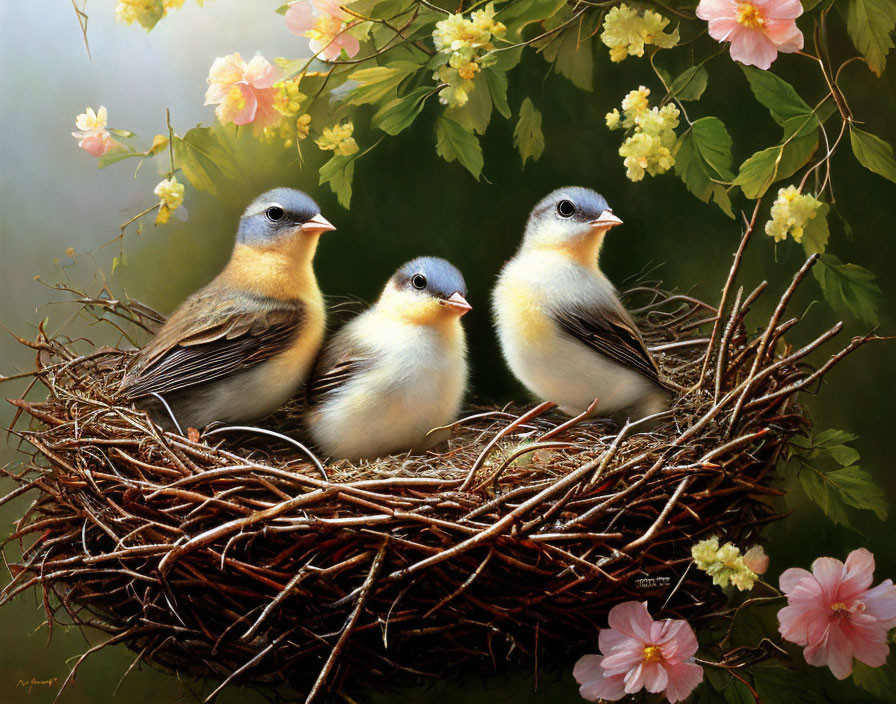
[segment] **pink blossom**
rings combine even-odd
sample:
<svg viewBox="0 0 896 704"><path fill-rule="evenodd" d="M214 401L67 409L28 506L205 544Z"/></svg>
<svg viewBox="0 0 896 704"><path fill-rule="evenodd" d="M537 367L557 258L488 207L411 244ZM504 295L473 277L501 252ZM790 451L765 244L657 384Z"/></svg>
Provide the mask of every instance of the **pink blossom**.
<svg viewBox="0 0 896 704"><path fill-rule="evenodd" d="M209 87L206 93L205 104L217 104L216 114L221 122L242 125L252 123L259 128L271 125L280 120L280 113L273 107L276 91L273 84L280 78L280 71L258 53L250 62L246 63L238 52L228 56L216 58L210 70L207 80Z"/></svg>
<svg viewBox="0 0 896 704"><path fill-rule="evenodd" d="M708 33L719 42L731 42L730 53L734 60L766 70L770 67L778 52L791 53L803 49L804 36L796 25L795 19L801 15L803 10L800 0L701 0L695 12L698 17L708 21Z"/></svg>
<svg viewBox="0 0 896 704"><path fill-rule="evenodd" d="M645 688L652 693L663 692L668 700L673 703L684 700L703 679L703 669L692 661L698 647L696 636L686 621L666 619L657 622L651 618L645 602L628 601L616 606L609 613L609 629L601 629L599 636L600 655L595 654L583 656L575 666L573 674L580 685L580 696L592 701L600 699L616 700Z"/></svg>
<svg viewBox="0 0 896 704"><path fill-rule="evenodd" d="M103 105L96 112L90 107L86 108L85 113L79 114L76 118L76 127L79 129L71 134L79 140L78 146L86 151L94 157L100 157L119 144L110 136L106 128L107 124L107 110Z"/></svg>
<svg viewBox="0 0 896 704"><path fill-rule="evenodd" d="M359 40L347 32L352 26L346 24L352 16L342 10L341 6L350 4L351 0L299 0L290 4L285 16L286 27L294 34L307 37L312 51L321 58L327 61L335 61L340 55L343 48L350 57L355 57L360 48Z"/></svg>
<svg viewBox="0 0 896 704"><path fill-rule="evenodd" d="M873 555L866 548L850 552L845 564L833 558L821 557L812 562L812 572L797 568L788 569L780 576L780 587L788 598L788 605L778 612L780 634L787 640L805 647L804 654L807 663L816 666L827 665L839 680L851 675L854 657L872 668L884 665L888 655L887 632L896 625L896 587L889 579L871 589L875 564Z"/></svg>

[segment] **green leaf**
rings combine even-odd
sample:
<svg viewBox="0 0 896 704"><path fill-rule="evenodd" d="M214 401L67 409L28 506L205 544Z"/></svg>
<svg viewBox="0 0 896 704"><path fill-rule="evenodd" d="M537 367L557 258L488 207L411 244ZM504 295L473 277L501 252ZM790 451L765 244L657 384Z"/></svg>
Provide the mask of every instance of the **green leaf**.
<svg viewBox="0 0 896 704"><path fill-rule="evenodd" d="M591 22L584 18L580 21L564 30L557 36L550 37L543 49L542 54L546 60L553 63L557 72L569 79L573 84L585 91L592 91L593 85L593 63L592 50L593 40L591 36ZM562 16L553 18L558 27L562 22ZM553 29L547 23L544 29Z"/></svg>
<svg viewBox="0 0 896 704"><path fill-rule="evenodd" d="M703 66L695 66L687 69L674 80L669 88L670 95L684 101L697 100L701 97L707 86L708 82L708 73Z"/></svg>
<svg viewBox="0 0 896 704"><path fill-rule="evenodd" d="M823 471L804 462L799 475L800 482L808 497L821 508L828 517L837 524L848 525L846 506L873 511L881 521L886 520L888 508L883 490L874 482L870 474L860 469L855 465L827 471Z"/></svg>
<svg viewBox="0 0 896 704"><path fill-rule="evenodd" d="M113 149L97 159L98 168L102 169L125 159L135 157L142 157L147 156L144 154L146 153L121 149Z"/></svg>
<svg viewBox="0 0 896 704"><path fill-rule="evenodd" d="M506 72L495 70L491 68L486 68L483 72L487 82L492 102L495 108L503 117L509 119L512 114L507 100L508 80Z"/></svg>
<svg viewBox="0 0 896 704"><path fill-rule="evenodd" d="M515 67L521 62L523 46L515 47L502 47L486 54L480 62L484 67L488 67L500 72L506 72Z"/></svg>
<svg viewBox="0 0 896 704"><path fill-rule="evenodd" d="M484 164L482 151L479 140L475 135L453 120L443 116L436 121L437 153L449 163L457 159L478 181Z"/></svg>
<svg viewBox="0 0 896 704"><path fill-rule="evenodd" d="M584 19L577 29L582 30L581 35L575 31L576 26L566 32L560 46L555 65L558 72L570 80L575 86L589 92L593 89L593 63L592 51L593 41L590 36L590 32L584 30Z"/></svg>
<svg viewBox="0 0 896 704"><path fill-rule="evenodd" d="M780 605L774 604L757 604L742 608L737 611L731 624L730 637L732 645L739 646L755 647L762 639L776 632L777 628L777 615Z"/></svg>
<svg viewBox="0 0 896 704"><path fill-rule="evenodd" d="M857 160L869 170L891 181L896 182L896 160L892 146L885 141L870 133L862 131L850 124L850 139L853 152Z"/></svg>
<svg viewBox="0 0 896 704"><path fill-rule="evenodd" d="M725 704L726 700L721 694L706 681L704 681L695 690L692 698L688 700L690 704Z"/></svg>
<svg viewBox="0 0 896 704"><path fill-rule="evenodd" d="M237 179L240 175L232 153L226 148L212 128L203 128L197 127L188 131L183 138L175 136L173 143L175 162L189 182L196 188L220 196L219 184L226 179Z"/></svg>
<svg viewBox="0 0 896 704"><path fill-rule="evenodd" d="M524 167L527 159L531 158L536 162L544 151L544 138L541 127L542 116L539 110L535 107L530 98L526 97L521 105L519 119L513 133L514 143L522 158Z"/></svg>
<svg viewBox="0 0 896 704"><path fill-rule="evenodd" d="M352 185L355 156L334 155L331 159L322 166L319 171L319 184L329 183L331 189L336 196L339 203L345 208L349 209L352 193Z"/></svg>
<svg viewBox="0 0 896 704"><path fill-rule="evenodd" d="M802 244L807 255L811 255L817 253L824 253L829 239L829 229L827 217L829 212L829 205L826 203L822 203L816 211L814 216L805 224L802 239Z"/></svg>
<svg viewBox="0 0 896 704"><path fill-rule="evenodd" d="M854 684L875 696L887 702L896 702L896 666L893 658L889 658L889 662L880 667L873 668L858 660L854 660L852 679Z"/></svg>
<svg viewBox="0 0 896 704"><path fill-rule="evenodd" d="M525 27L533 23L542 21L551 17L567 5L567 0L532 0L528 2L517 2L509 3L498 13L497 18L507 26L507 35L511 38L520 38Z"/></svg>
<svg viewBox="0 0 896 704"><path fill-rule="evenodd" d="M290 6L291 3L288 3L281 5L275 9L275 13L282 15L285 15Z"/></svg>
<svg viewBox="0 0 896 704"><path fill-rule="evenodd" d="M759 695L762 704L816 704L824 699L820 690L815 682L800 676L799 672L781 667L773 666L759 666L752 669L754 687ZM773 622L772 629L766 636L773 634L777 629L777 623Z"/></svg>
<svg viewBox="0 0 896 704"><path fill-rule="evenodd" d="M489 123L493 107L490 86L486 77L481 73L474 78L472 88L468 92L468 99L466 104L461 107L447 109L444 114L469 130L483 135Z"/></svg>
<svg viewBox="0 0 896 704"><path fill-rule="evenodd" d="M778 123L783 125L786 120L795 117L812 114L812 108L800 98L793 86L769 71L741 65L756 99L770 111L773 117Z"/></svg>
<svg viewBox="0 0 896 704"><path fill-rule="evenodd" d="M818 137L817 128L811 132L800 135L798 131L792 138L786 139L784 143L759 151L747 159L740 167L738 175L733 184L741 187L746 197L753 199L761 197L775 181L790 177L809 160L817 148ZM802 118L792 118L799 124L803 124Z"/></svg>
<svg viewBox="0 0 896 704"><path fill-rule="evenodd" d="M878 325L877 309L881 295L880 289L874 281L875 274L855 264L844 264L833 254L823 254L812 271L821 286L825 299L839 315L854 316L871 325Z"/></svg>
<svg viewBox="0 0 896 704"><path fill-rule="evenodd" d="M896 26L896 4L891 0L850 0L847 10L847 30L855 46L864 56L870 68L879 77L885 68L887 55L894 45L891 34Z"/></svg>
<svg viewBox="0 0 896 704"><path fill-rule="evenodd" d="M412 124L423 108L426 99L432 92L432 88L424 86L413 90L401 97L397 97L383 105L374 115L372 119L373 124L388 134L393 136L398 134Z"/></svg>
<svg viewBox="0 0 896 704"><path fill-rule="evenodd" d="M405 61L397 61L385 66L380 66L354 71L348 78L360 84L346 93L345 102L354 105L377 103L387 97L393 97L400 83L408 76L420 68L420 65Z"/></svg>
<svg viewBox="0 0 896 704"><path fill-rule="evenodd" d="M858 439L858 435L837 429L828 429L814 435L812 439L811 445L818 447L829 447L833 445L838 445L846 443L853 442Z"/></svg>
<svg viewBox="0 0 896 704"><path fill-rule="evenodd" d="M726 188L720 184L713 184L712 193L713 200L718 206L729 218L734 219L735 215L732 208L731 201Z"/></svg>
<svg viewBox="0 0 896 704"><path fill-rule="evenodd" d="M743 682L733 677L730 682L724 689L722 693L725 699L728 704L755 704L755 700L748 688Z"/></svg>
<svg viewBox="0 0 896 704"><path fill-rule="evenodd" d="M679 137L676 147L675 160L675 171L692 193L705 202L709 201L711 195L715 194L720 206L727 201L727 194L721 196L715 191L716 181L731 181L733 175L730 171L732 156L731 152L732 140L721 120L715 117L704 117L694 122L688 130ZM730 210L730 201L726 205Z"/></svg>
<svg viewBox="0 0 896 704"><path fill-rule="evenodd" d="M149 0L143 3L143 7L137 11L137 20L142 27L148 31L152 30L156 24L160 21L165 14L165 9L162 0Z"/></svg>

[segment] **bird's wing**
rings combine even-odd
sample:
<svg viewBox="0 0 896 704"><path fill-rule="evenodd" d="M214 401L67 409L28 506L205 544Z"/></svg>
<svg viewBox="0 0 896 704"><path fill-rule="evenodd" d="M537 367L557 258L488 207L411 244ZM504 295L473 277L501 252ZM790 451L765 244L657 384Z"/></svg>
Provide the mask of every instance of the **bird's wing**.
<svg viewBox="0 0 896 704"><path fill-rule="evenodd" d="M660 379L658 366L646 346L635 324L625 310L621 308L617 310L603 307L554 313L554 317L561 329L583 343L614 361L639 373L651 381L660 385L664 385Z"/></svg>
<svg viewBox="0 0 896 704"><path fill-rule="evenodd" d="M199 293L177 311L154 339L140 351L137 359L122 381L121 390L126 397L134 399L156 394L171 393L221 378L256 365L286 350L299 334L304 318L303 306L298 303L254 302L250 309L246 311L246 302L240 299L209 301L207 294Z"/></svg>
<svg viewBox="0 0 896 704"><path fill-rule="evenodd" d="M374 361L374 356L371 351L354 342L347 326L337 333L317 362L306 385L306 399L309 406L313 406L322 402L326 396L339 390L355 376L371 367Z"/></svg>

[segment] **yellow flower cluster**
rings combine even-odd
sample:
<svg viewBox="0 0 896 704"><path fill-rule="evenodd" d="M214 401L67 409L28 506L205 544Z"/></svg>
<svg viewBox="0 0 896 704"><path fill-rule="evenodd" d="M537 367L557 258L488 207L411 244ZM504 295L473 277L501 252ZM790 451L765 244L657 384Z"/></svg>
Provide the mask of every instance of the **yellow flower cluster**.
<svg viewBox="0 0 896 704"><path fill-rule="evenodd" d="M305 113L297 118L295 126L296 128L296 135L299 140L304 140L309 135L311 118L310 114Z"/></svg>
<svg viewBox="0 0 896 704"><path fill-rule="evenodd" d="M713 578L713 583L721 587L727 587L729 583L741 591L750 590L758 578L757 574L747 566L738 548L729 542L720 547L717 536L701 541L692 546L691 553L697 567Z"/></svg>
<svg viewBox="0 0 896 704"><path fill-rule="evenodd" d="M126 24L130 24L137 21L142 23L144 19L151 18L158 12L158 6L154 0L117 0L115 11L116 20ZM162 7L162 15L166 14L170 10L177 9L183 5L184 0L163 0Z"/></svg>
<svg viewBox="0 0 896 704"><path fill-rule="evenodd" d="M273 108L283 116L277 123L263 127L262 133L266 141L270 143L278 139L282 141L285 147L291 147L295 139L302 140L306 138L309 132L310 115L304 114L297 118L296 117L307 97L299 90L300 78L277 81L273 86L275 90L273 102Z"/></svg>
<svg viewBox="0 0 896 704"><path fill-rule="evenodd" d="M334 151L336 155L348 156L358 152L359 148L355 140L352 136L353 132L353 123L350 121L328 128L324 128L321 135L316 141L317 146L321 149L327 151Z"/></svg>
<svg viewBox="0 0 896 704"><path fill-rule="evenodd" d="M471 13L470 19L465 19L462 14L452 14L448 18L437 23L432 35L437 51L449 56L447 65L440 66L432 76L440 82L448 85L440 93L439 98L441 102L453 107L460 107L466 104L473 80L482 68L482 55L494 49L492 39L502 37L506 29L503 23L495 21L494 2L482 9Z"/></svg>
<svg viewBox="0 0 896 704"><path fill-rule="evenodd" d="M813 196L801 194L795 186L792 185L778 190L778 195L770 211L771 219L765 225L766 234L774 238L776 242L784 240L789 233L797 243L801 242L805 226L816 214L822 203Z"/></svg>
<svg viewBox="0 0 896 704"><path fill-rule="evenodd" d="M663 31L671 20L658 13L650 10L645 10L643 14L623 3L609 11L604 20L601 40L610 50L610 57L613 62L620 62L628 56L643 56L645 45L653 45L663 48L669 48L678 44L679 36L677 28L669 35Z"/></svg>
<svg viewBox="0 0 896 704"><path fill-rule="evenodd" d="M184 198L184 185L178 182L176 178L172 176L171 178L162 180L154 189L154 194L159 197L160 201L159 208L155 222L157 224L163 224L167 223L172 212L182 205Z"/></svg>
<svg viewBox="0 0 896 704"><path fill-rule="evenodd" d="M275 94L273 106L277 111L287 117L291 117L297 114L307 96L299 90L300 78L280 81L274 83Z"/></svg>
<svg viewBox="0 0 896 704"><path fill-rule="evenodd" d="M633 130L620 147L619 154L623 157L627 177L632 181L638 181L643 179L645 172L653 176L666 172L674 166L675 160L671 152L676 140L675 129L678 125L679 111L675 104L669 103L661 107L649 107L648 97L651 91L642 85L638 90L630 91L622 101L622 115L617 108L606 115L606 124L611 129L620 129Z"/></svg>
<svg viewBox="0 0 896 704"><path fill-rule="evenodd" d="M294 140L304 140L308 136L310 129L311 116L306 113L294 119L285 116L278 122L273 125L267 126L262 129L262 133L263 137L267 143L272 143L278 139L282 141L284 147L289 147L293 146Z"/></svg>

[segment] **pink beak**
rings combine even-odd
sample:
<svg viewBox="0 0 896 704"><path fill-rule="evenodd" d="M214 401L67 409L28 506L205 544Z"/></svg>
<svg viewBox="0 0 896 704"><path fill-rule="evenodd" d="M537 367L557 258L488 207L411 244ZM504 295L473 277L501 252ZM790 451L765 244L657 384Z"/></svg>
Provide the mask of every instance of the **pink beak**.
<svg viewBox="0 0 896 704"><path fill-rule="evenodd" d="M318 234L323 232L336 230L336 227L320 214L318 214L300 226L302 231L308 233Z"/></svg>
<svg viewBox="0 0 896 704"><path fill-rule="evenodd" d="M443 304L448 306L456 313L461 316L472 310L472 306L467 301L459 292L454 292L449 298L444 300Z"/></svg>
<svg viewBox="0 0 896 704"><path fill-rule="evenodd" d="M621 219L613 214L610 209L603 211L599 217L591 222L592 227L599 228L604 228L608 229L624 223Z"/></svg>

